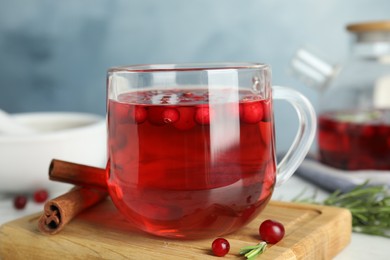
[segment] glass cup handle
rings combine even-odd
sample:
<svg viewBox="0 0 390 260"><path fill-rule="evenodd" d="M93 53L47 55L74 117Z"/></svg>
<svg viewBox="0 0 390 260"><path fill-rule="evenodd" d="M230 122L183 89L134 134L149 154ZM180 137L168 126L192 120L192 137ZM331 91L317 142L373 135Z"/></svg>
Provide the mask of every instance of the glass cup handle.
<svg viewBox="0 0 390 260"><path fill-rule="evenodd" d="M290 88L279 86L273 86L272 91L273 99L284 100L289 102L294 108L298 115L299 123L298 130L291 146L281 161L277 165L277 171L276 186L279 186L291 177L291 176L297 169L304 159L310 148L315 136L316 130L316 115L313 107L307 98L297 91Z"/></svg>

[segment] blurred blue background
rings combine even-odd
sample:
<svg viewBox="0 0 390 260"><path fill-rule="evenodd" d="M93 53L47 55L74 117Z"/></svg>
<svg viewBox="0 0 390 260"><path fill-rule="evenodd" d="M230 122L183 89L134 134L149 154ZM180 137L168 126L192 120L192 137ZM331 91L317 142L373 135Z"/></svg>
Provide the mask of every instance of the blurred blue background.
<svg viewBox="0 0 390 260"><path fill-rule="evenodd" d="M343 60L347 57L349 44L345 25L352 22L389 19L390 0L339 0L316 1L306 0L284 1L249 0L245 1L229 0L199 0L195 1L163 0L70 0L64 1L42 0L0 0L0 108L12 113L36 111L72 111L89 112L105 115L105 99L106 69L112 66L145 63L164 63L230 61L248 61L268 63L273 67L273 84L291 86L306 95L316 107L318 96L315 91L305 86L288 73L289 62L297 49L303 45L315 46L319 50L323 50L331 60ZM275 107L278 150L287 150L295 133L296 117L288 105L276 103Z"/></svg>

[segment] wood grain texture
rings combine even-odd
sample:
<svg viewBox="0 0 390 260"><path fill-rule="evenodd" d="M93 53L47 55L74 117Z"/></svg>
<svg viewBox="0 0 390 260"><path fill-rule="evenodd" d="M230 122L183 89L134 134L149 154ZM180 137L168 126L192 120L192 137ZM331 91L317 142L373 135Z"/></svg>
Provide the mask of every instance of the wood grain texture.
<svg viewBox="0 0 390 260"><path fill-rule="evenodd" d="M61 233L54 235L45 235L39 232L36 224L41 214L35 214L7 223L0 227L0 259L141 259L216 259L210 249L213 238L201 240L187 241L159 238L139 232L121 216L109 200L108 200L83 213L73 220ZM272 201L260 215L248 225L235 233L225 236L230 242L231 248L229 253L223 259L245 259L238 255L239 249L244 246L253 245L259 242L258 227L261 222L266 219L274 219L283 223L286 230L286 235L280 242L274 245L270 245L260 259L331 259L347 245L351 238L351 215L348 210L324 206Z"/></svg>

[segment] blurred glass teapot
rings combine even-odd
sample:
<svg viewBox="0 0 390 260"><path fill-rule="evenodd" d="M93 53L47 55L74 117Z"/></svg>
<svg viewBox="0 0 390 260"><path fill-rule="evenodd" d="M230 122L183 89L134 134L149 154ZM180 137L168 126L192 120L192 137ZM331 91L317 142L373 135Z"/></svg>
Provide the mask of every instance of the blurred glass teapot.
<svg viewBox="0 0 390 260"><path fill-rule="evenodd" d="M329 63L312 52L306 49L299 49L291 62L291 69L294 75L306 84L319 90L318 154L321 162L334 167L347 170L373 169L382 170L390 170L390 21L381 21L379 22L372 22L349 24L346 28L352 37L349 59L341 66Z"/></svg>

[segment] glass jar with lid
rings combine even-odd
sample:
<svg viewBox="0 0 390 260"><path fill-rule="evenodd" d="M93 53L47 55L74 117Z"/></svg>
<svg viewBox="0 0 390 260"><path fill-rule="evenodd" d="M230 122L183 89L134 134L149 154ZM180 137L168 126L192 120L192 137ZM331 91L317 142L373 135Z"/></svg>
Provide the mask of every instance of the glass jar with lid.
<svg viewBox="0 0 390 260"><path fill-rule="evenodd" d="M300 50L292 61L292 68L295 73L308 84L317 87L319 91L318 153L320 161L328 165L338 168L348 170L371 169L390 170L390 21L356 23L348 25L346 29L351 35L350 57L341 68L328 64L307 50Z"/></svg>

